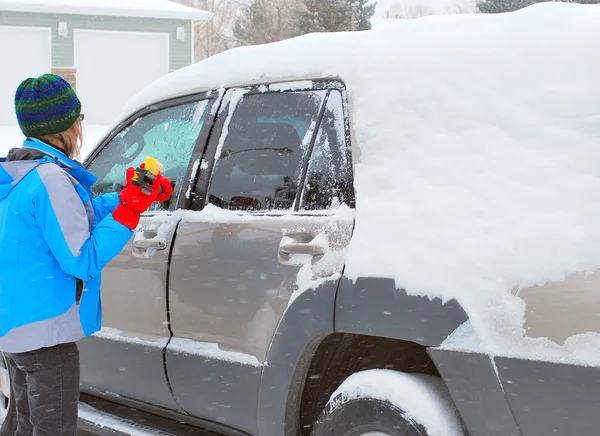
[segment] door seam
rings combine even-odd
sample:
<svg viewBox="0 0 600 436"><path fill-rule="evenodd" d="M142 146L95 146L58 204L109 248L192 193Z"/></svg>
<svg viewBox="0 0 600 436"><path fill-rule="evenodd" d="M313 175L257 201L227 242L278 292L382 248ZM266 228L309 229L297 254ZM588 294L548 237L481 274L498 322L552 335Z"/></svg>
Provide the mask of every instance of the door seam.
<svg viewBox="0 0 600 436"><path fill-rule="evenodd" d="M347 259L344 262L344 266L342 267L340 279L338 282L334 298L333 323L333 328L332 330L335 334L336 330L337 304L341 285L344 279L347 265L346 263ZM356 220L354 219L353 223L350 237L350 241L352 240L354 233L356 225Z"/></svg>
<svg viewBox="0 0 600 436"><path fill-rule="evenodd" d="M170 300L169 298L170 294L170 278L172 258L174 248L176 241L178 229L181 222L181 220L176 223L167 260L166 279L166 296L165 300L166 304L167 326L169 333L169 337L162 353L163 363L163 368L166 381L174 402L184 414L189 414L181 406L178 402L173 390L170 380L167 365L167 351L172 339L174 336L171 325Z"/></svg>

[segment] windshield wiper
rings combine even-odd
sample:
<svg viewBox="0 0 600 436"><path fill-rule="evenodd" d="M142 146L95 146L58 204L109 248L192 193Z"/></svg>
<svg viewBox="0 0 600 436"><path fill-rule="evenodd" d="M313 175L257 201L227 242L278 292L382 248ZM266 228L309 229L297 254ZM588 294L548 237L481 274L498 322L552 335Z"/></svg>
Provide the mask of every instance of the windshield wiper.
<svg viewBox="0 0 600 436"><path fill-rule="evenodd" d="M234 150L230 149L222 151L220 158L225 158L234 155L246 152L253 151L264 151L268 150L277 152L281 155L286 155L294 152L294 150L286 147L280 148L275 148L263 147L261 148L257 148L241 150Z"/></svg>

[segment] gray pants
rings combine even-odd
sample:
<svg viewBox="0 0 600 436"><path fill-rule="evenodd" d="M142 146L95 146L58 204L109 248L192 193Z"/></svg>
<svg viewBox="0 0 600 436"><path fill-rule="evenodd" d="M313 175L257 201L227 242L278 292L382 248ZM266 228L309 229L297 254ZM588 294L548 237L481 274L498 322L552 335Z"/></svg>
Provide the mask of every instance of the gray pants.
<svg viewBox="0 0 600 436"><path fill-rule="evenodd" d="M17 430L15 436L75 436L77 432L77 424L79 393L80 370L79 363L79 351L75 343L69 343L25 353L13 354L5 354L8 364L17 415Z"/></svg>

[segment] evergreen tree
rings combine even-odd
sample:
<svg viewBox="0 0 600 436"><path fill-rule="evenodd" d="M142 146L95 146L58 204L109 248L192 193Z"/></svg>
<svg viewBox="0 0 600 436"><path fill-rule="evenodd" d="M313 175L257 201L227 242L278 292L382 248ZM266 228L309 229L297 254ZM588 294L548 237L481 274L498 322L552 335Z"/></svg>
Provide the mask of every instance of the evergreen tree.
<svg viewBox="0 0 600 436"><path fill-rule="evenodd" d="M376 4L369 4L369 0L304 0L304 5L305 9L299 16L297 27L298 27L301 33L324 32L351 31L352 27L352 15L354 10L356 14L356 30L369 30L371 27L370 20L374 13Z"/></svg>
<svg viewBox="0 0 600 436"><path fill-rule="evenodd" d="M233 32L239 44L244 45L264 44L278 41L292 37L297 36L298 32L296 28L295 18L298 14L298 10L301 6L302 0L252 0L244 6L240 15L234 26Z"/></svg>
<svg viewBox="0 0 600 436"><path fill-rule="evenodd" d="M377 3L369 4L370 0L355 0L351 1L351 8L355 6L356 14L356 30L371 30L371 23L370 21L373 16L375 12ZM349 11L352 12L352 9Z"/></svg>

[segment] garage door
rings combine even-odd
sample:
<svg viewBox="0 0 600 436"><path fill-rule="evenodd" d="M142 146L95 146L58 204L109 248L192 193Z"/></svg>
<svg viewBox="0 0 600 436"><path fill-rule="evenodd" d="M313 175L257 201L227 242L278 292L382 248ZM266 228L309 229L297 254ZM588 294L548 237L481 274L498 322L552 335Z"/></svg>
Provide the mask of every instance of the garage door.
<svg viewBox="0 0 600 436"><path fill-rule="evenodd" d="M77 70L77 92L82 102L87 124L111 124L120 113L129 98L158 78L168 73L169 67L169 34L75 30L75 66Z"/></svg>
<svg viewBox="0 0 600 436"><path fill-rule="evenodd" d="M0 125L16 125L17 121L14 112L14 96L17 86L26 78L51 72L51 39L50 28L25 28L0 26L0 56L2 68L0 75Z"/></svg>

